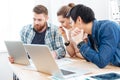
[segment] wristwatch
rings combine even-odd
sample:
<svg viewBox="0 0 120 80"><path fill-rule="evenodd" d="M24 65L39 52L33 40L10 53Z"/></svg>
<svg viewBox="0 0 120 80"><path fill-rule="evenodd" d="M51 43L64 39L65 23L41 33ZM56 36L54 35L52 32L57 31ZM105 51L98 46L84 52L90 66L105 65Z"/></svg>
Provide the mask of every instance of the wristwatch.
<svg viewBox="0 0 120 80"><path fill-rule="evenodd" d="M77 46L79 49L82 45L83 44L85 43L85 41L81 41Z"/></svg>
<svg viewBox="0 0 120 80"><path fill-rule="evenodd" d="M68 41L64 43L65 46L69 46L70 42L71 41Z"/></svg>

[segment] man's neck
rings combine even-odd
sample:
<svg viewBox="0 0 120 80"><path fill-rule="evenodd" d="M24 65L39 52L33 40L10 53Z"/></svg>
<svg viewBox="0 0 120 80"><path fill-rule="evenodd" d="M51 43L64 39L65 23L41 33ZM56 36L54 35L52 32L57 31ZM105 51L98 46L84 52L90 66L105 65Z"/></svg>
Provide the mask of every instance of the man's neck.
<svg viewBox="0 0 120 80"><path fill-rule="evenodd" d="M85 24L85 29L84 29L87 34L92 34L92 28L93 22L89 22L91 23Z"/></svg>
<svg viewBox="0 0 120 80"><path fill-rule="evenodd" d="M43 29L37 32L39 32L40 33L45 31L47 27L47 25L45 25Z"/></svg>

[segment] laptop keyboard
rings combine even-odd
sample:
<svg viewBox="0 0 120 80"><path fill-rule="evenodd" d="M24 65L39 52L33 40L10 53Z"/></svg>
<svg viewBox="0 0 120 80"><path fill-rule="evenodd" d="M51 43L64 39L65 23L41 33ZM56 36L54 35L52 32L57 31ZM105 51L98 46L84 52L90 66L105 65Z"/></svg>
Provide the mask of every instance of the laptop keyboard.
<svg viewBox="0 0 120 80"><path fill-rule="evenodd" d="M65 75L74 74L75 72L65 70L61 69L60 69L64 76Z"/></svg>
<svg viewBox="0 0 120 80"><path fill-rule="evenodd" d="M56 60L57 65L60 66L61 66L72 63L73 61L72 60L67 58L62 58L64 59L60 59Z"/></svg>

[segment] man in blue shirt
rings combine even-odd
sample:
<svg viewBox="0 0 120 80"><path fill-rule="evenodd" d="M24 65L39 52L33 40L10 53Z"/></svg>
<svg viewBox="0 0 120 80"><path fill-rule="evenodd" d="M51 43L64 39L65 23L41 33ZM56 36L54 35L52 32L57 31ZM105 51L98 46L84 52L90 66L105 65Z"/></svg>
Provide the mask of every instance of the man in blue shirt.
<svg viewBox="0 0 120 80"><path fill-rule="evenodd" d="M94 13L91 8L88 7L84 5L80 4L77 5L71 9L67 16L71 16L71 18L73 21L73 25L75 29L74 28L73 35L75 39L79 34L84 32L88 34L88 41L86 42L80 38L77 38L76 42L77 46L79 49L82 55L86 60L91 62L95 64L100 68L103 68L109 64L115 65L116 66L120 66L120 26L116 23L112 21L106 20L97 21L94 16ZM80 37L82 37L81 35Z"/></svg>

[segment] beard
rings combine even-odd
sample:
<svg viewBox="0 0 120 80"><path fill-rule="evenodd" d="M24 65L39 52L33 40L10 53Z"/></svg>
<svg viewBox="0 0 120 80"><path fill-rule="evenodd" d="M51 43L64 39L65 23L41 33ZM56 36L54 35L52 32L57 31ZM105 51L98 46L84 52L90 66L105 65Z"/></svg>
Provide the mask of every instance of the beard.
<svg viewBox="0 0 120 80"><path fill-rule="evenodd" d="M43 30L44 28L45 26L46 28L46 23L42 24L44 25L36 24L34 25L34 29L39 32Z"/></svg>

